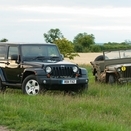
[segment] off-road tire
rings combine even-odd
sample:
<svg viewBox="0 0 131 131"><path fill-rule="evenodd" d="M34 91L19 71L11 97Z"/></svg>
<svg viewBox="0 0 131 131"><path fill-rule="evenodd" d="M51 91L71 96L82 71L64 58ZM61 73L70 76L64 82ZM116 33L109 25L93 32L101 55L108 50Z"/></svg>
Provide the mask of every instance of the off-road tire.
<svg viewBox="0 0 131 131"><path fill-rule="evenodd" d="M114 75L110 74L108 79L108 83L111 85L115 83L116 82L115 77Z"/></svg>
<svg viewBox="0 0 131 131"><path fill-rule="evenodd" d="M27 76L24 80L22 84L22 90L24 94L32 95L36 95L40 93L41 88L37 80L35 75L31 75Z"/></svg>
<svg viewBox="0 0 131 131"><path fill-rule="evenodd" d="M102 55L98 56L97 56L94 61L103 61L104 60L104 56Z"/></svg>

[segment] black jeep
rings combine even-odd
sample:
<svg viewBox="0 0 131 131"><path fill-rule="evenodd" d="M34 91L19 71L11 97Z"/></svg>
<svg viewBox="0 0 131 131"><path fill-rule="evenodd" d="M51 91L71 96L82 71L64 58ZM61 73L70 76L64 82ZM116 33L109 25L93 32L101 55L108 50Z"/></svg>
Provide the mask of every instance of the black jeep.
<svg viewBox="0 0 131 131"><path fill-rule="evenodd" d="M0 45L0 90L5 90L7 86L8 87L15 88L21 88L23 93L30 95L35 95L39 93L43 90L56 90L75 91L79 91L88 88L88 79L87 72L85 68L81 68L76 64L71 63L63 60L64 59L62 55L60 53L56 45L54 44L34 44L12 43L7 43L1 42Z"/></svg>

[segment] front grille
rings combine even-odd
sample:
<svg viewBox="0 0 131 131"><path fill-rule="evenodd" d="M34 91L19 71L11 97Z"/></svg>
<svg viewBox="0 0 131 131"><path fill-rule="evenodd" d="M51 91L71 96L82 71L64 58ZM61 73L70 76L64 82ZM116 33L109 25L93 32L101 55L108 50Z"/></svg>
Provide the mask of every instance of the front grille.
<svg viewBox="0 0 131 131"><path fill-rule="evenodd" d="M125 71L122 71L122 75L124 78L131 77L131 67L129 66L127 66Z"/></svg>
<svg viewBox="0 0 131 131"><path fill-rule="evenodd" d="M51 77L56 78L73 78L74 77L74 73L73 72L72 67L52 67Z"/></svg>

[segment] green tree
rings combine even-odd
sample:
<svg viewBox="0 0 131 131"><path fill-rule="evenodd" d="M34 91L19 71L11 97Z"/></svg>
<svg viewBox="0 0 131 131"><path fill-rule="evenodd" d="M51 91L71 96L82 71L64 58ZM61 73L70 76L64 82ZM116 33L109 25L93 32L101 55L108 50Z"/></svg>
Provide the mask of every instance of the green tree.
<svg viewBox="0 0 131 131"><path fill-rule="evenodd" d="M91 52L101 52L102 51L102 47L103 46L99 45L95 44L97 45L91 45L91 49L90 47Z"/></svg>
<svg viewBox="0 0 131 131"><path fill-rule="evenodd" d="M43 34L46 42L49 43L54 43L54 41L59 39L64 38L64 37L61 32L58 28L54 29L51 29L46 33Z"/></svg>
<svg viewBox="0 0 131 131"><path fill-rule="evenodd" d="M74 49L76 52L85 52L82 50L84 50L83 46L79 44L75 44Z"/></svg>
<svg viewBox="0 0 131 131"><path fill-rule="evenodd" d="M4 38L0 40L0 42L7 42L9 40L5 38Z"/></svg>
<svg viewBox="0 0 131 131"><path fill-rule="evenodd" d="M93 34L88 34L84 32L85 33L80 33L76 36L74 38L73 42L74 46L77 46L78 47L78 45L82 45L80 46L79 47L83 46L82 47L84 48L82 50L83 52L89 50L90 46L95 44L95 40L94 42L95 38ZM81 52L81 47L80 50L78 51L78 49L75 51L79 52Z"/></svg>
<svg viewBox="0 0 131 131"><path fill-rule="evenodd" d="M71 41L66 40L68 39L63 38L61 39L55 40L54 42L58 47L60 51L64 56L65 57L70 59L74 59L75 56L80 56L76 53L74 53L74 47Z"/></svg>

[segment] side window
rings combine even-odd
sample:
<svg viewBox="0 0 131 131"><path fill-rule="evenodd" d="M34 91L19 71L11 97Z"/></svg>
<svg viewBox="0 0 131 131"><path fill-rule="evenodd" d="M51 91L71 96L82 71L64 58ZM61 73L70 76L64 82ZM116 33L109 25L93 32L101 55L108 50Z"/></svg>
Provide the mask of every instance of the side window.
<svg viewBox="0 0 131 131"><path fill-rule="evenodd" d="M11 59L13 55L14 56L17 56L18 58L18 47L16 46L10 46L9 49L8 55L8 59Z"/></svg>
<svg viewBox="0 0 131 131"><path fill-rule="evenodd" d="M5 59L6 55L6 47L4 46L0 46L0 59Z"/></svg>

